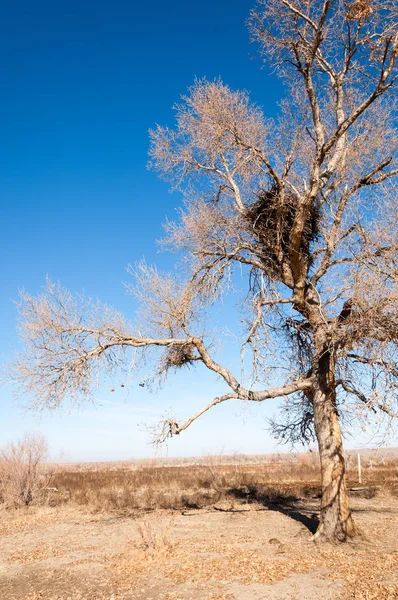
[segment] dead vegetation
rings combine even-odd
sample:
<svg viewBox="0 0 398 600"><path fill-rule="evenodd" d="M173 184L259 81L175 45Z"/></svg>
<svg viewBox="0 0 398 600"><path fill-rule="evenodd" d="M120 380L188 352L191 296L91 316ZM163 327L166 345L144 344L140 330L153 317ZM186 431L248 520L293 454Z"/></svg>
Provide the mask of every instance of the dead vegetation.
<svg viewBox="0 0 398 600"><path fill-rule="evenodd" d="M159 551L170 552L173 546L171 538L171 532L174 524L173 519L159 527L155 527L149 520L144 520L137 525L137 529L140 539L136 546L142 550L152 552Z"/></svg>
<svg viewBox="0 0 398 600"><path fill-rule="evenodd" d="M236 457L224 458L224 463L218 463L216 459L208 458L208 463L173 466L169 460L164 467L160 461L154 465L135 467L128 463L108 468L98 465L85 470L79 465L61 468L54 474L53 485L58 491L50 494L52 504L69 503L90 507L94 511L120 510L127 511L150 511L161 509L179 510L212 507L221 503L233 507L235 503L284 504L319 496L321 490L318 457L316 452L259 462L242 462ZM352 491L352 495L374 497L380 489L387 489L398 496L398 459L392 456L388 457L369 453L363 457L362 483L359 490ZM358 477L356 469L356 454L347 457L349 487L358 488Z"/></svg>
<svg viewBox="0 0 398 600"><path fill-rule="evenodd" d="M352 499L353 508L360 526L366 528L370 535L365 544L329 545L320 546L313 543L302 523L286 514L278 506L263 508L250 504L244 511L245 501L240 501L240 510L230 511L199 510L173 512L160 510L144 515L117 515L110 513L93 514L84 507L73 505L40 508L32 507L7 511L6 520L18 526L0 534L0 597L9 600L33 599L48 600L197 600L344 600L395 600L398 593L397 533L398 521L398 500L382 491L376 499ZM305 500L298 504L303 512L319 510L315 500ZM24 514L23 529L15 519L17 514Z"/></svg>
<svg viewBox="0 0 398 600"><path fill-rule="evenodd" d="M43 465L47 458L47 443L43 437L35 435L25 435L25 437L0 449L0 501L7 507L17 508L23 506L34 504L39 505L46 501L48 495L47 490L51 477L51 471Z"/></svg>
<svg viewBox="0 0 398 600"><path fill-rule="evenodd" d="M398 502L398 458L394 452L362 451L362 486L358 485L355 452L347 456L349 486L353 489L351 501L359 526L367 532L366 541L339 546L314 544L311 539L319 517L318 497L320 491L317 453L248 457L210 457L199 459L196 464L169 459L147 462L86 465L60 465L55 471L45 507L27 506L2 511L0 523L0 597L12 600L111 600L257 600L261 599L330 600L394 600L398 594L397 564Z"/></svg>

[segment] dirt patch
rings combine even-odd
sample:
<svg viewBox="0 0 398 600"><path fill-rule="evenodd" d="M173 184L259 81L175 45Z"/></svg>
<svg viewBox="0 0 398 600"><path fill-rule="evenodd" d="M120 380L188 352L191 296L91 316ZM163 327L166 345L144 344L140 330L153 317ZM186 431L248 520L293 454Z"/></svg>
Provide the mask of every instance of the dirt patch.
<svg viewBox="0 0 398 600"><path fill-rule="evenodd" d="M0 524L0 598L6 600L294 600L392 600L398 598L398 499L388 496L370 499L353 499L355 521L367 534L366 541L340 546L317 546L310 539L311 534L304 523L316 516L318 502L298 502L288 513L284 507L273 506L271 510L260 504L243 504L231 510L156 511L145 515L90 514L69 506L3 514Z"/></svg>

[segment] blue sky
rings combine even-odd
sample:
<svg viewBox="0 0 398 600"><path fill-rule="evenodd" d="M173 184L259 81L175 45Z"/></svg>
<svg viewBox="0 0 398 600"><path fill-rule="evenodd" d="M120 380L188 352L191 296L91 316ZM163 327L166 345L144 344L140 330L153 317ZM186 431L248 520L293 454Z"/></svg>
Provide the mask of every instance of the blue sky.
<svg viewBox="0 0 398 600"><path fill-rule="evenodd" d="M121 282L127 279L125 267L145 256L148 262L156 262L163 268L171 267L173 258L157 253L155 240L162 235L161 223L173 216L181 198L168 192L168 186L147 169L148 129L156 123L173 125L172 106L196 77L220 77L233 88L245 88L269 116L274 116L282 91L280 82L260 66L244 24L253 1L204 1L198 4L182 1L135 3L125 1L103 2L39 2L18 1L4 5L0 27L0 50L3 57L1 105L0 186L2 212L0 225L2 245L1 260L0 333L3 362L17 346L15 305L19 286L35 294L45 282L46 274L74 291L84 290L132 316L136 306L125 293ZM20 436L26 431L38 430L48 437L54 459L61 455L67 460L112 460L152 455L143 423L155 423L161 413L168 409L185 418L222 389L210 378L182 372L154 396L135 385L128 393L118 386L113 394L109 388L98 390L97 405L50 414L33 415L12 399L10 386L1 386L0 443ZM276 402L254 409L237 403L218 408L169 445L169 455L189 455L224 451L254 453L274 451L276 445L265 429L264 417L274 411Z"/></svg>

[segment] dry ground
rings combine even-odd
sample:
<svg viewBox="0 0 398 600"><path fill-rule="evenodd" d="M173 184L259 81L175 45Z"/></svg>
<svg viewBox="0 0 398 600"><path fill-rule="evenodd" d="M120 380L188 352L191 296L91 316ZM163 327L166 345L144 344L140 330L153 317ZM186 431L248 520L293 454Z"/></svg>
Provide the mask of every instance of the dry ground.
<svg viewBox="0 0 398 600"><path fill-rule="evenodd" d="M391 600L398 597L398 498L386 492L381 492L373 499L353 498L352 503L357 524L367 533L367 539L358 543L336 547L317 547L310 539L309 529L315 525L318 502L313 499L268 503L224 499L217 504L199 509L161 510L124 514L120 512L94 513L86 506L77 506L69 502L59 506L0 512L0 600L275 600L279 599L328 600Z"/></svg>

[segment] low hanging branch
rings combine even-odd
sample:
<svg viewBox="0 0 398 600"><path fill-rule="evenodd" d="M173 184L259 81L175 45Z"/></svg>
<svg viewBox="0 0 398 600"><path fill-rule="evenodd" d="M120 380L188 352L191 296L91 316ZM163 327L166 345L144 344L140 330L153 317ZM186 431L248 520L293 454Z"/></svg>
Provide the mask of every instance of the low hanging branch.
<svg viewBox="0 0 398 600"><path fill-rule="evenodd" d="M202 339L189 335L179 338L157 338L127 335L126 330L127 325L116 312L108 312L109 324L104 322L95 328L83 324L81 318L77 323L74 319L74 308L79 301L86 304L87 312L106 311L98 305L94 308L91 301L72 297L67 291L49 281L46 292L37 300L24 293L20 307L21 314L29 319L29 325L25 330L25 341L27 345L27 352L15 361L13 369L14 378L22 384L27 392L36 391L39 402L55 405L65 399L68 394L77 394L89 392L90 378L94 373L95 366L101 361L110 372L121 363L116 351L131 349L167 348L166 368L178 368L186 364L200 361L209 369L221 377L233 392L214 400L196 415L177 428L173 433L178 433L186 428L202 414L218 403L233 398L257 402L294 393L311 387L312 383L310 378L295 381L280 387L254 391L243 387L227 368L217 363L211 356Z"/></svg>

